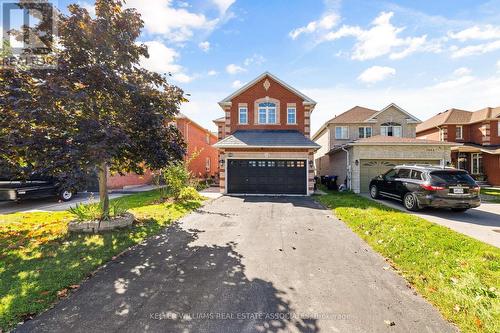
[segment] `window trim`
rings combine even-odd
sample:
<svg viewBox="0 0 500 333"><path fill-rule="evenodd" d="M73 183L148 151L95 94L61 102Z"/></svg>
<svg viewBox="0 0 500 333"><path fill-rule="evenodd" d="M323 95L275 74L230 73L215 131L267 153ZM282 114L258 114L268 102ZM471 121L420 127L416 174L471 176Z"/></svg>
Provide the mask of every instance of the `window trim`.
<svg viewBox="0 0 500 333"><path fill-rule="evenodd" d="M500 120L498 120L497 123L497 136L500 137Z"/></svg>
<svg viewBox="0 0 500 333"><path fill-rule="evenodd" d="M297 123L297 108L294 106L288 106L287 109L287 124L290 125L296 125ZM293 114L294 122L289 122L290 112L292 110L293 110Z"/></svg>
<svg viewBox="0 0 500 333"><path fill-rule="evenodd" d="M481 174L484 172L483 170L479 170L481 165L483 162L484 164L482 153L471 153L471 174L475 175L477 174ZM475 173L474 174L475 163L477 160L477 168L478 170L475 170L479 172ZM481 160L482 163L480 163ZM483 166L484 168L484 165Z"/></svg>
<svg viewBox="0 0 500 333"><path fill-rule="evenodd" d="M455 131L455 133L456 139L461 140L463 140L463 126L461 125L457 125ZM460 136L457 135L457 130L460 129Z"/></svg>
<svg viewBox="0 0 500 333"><path fill-rule="evenodd" d="M246 106L240 106L238 109L238 124L243 125L247 125L249 123L248 120L248 107ZM242 110L246 110L245 111L246 122L241 122L241 120Z"/></svg>
<svg viewBox="0 0 500 333"><path fill-rule="evenodd" d="M372 126L359 126L358 129L358 138L368 138L373 136L373 130ZM362 129L363 129L363 137L359 136L359 130ZM370 136L367 136L366 130L369 128L370 130Z"/></svg>
<svg viewBox="0 0 500 333"><path fill-rule="evenodd" d="M334 133L336 141L337 140L348 140L349 138L349 126L335 126L335 133ZM346 137L337 137L337 128L342 128L340 129L346 128ZM342 129L341 132L342 133L343 133Z"/></svg>
<svg viewBox="0 0 500 333"><path fill-rule="evenodd" d="M403 137L403 127L401 124L397 123L385 123L380 125L380 134L383 136L399 137ZM400 130L399 136L394 135L394 130L395 128L399 128ZM389 135L389 128L393 129L392 130L392 135ZM383 134L383 130L386 129L386 134Z"/></svg>
<svg viewBox="0 0 500 333"><path fill-rule="evenodd" d="M278 124L278 104L272 101L267 101L269 102L258 102L257 105L258 108L257 111L258 118L257 119L258 124L263 125L274 125ZM274 109L275 121L274 123L269 122L269 111ZM265 110L265 118L266 118L265 122L261 122L260 116L260 112L261 110ZM261 107L260 104L262 104L265 103L274 104L274 107L268 106Z"/></svg>
<svg viewBox="0 0 500 333"><path fill-rule="evenodd" d="M211 161L210 157L206 157L206 161L205 168L207 172L210 172L211 168Z"/></svg>

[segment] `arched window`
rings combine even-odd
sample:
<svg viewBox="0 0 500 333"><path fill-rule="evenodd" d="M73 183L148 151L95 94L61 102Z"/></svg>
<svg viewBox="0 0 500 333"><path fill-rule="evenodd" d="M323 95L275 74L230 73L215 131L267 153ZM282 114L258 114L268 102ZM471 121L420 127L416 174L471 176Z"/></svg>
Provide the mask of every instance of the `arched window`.
<svg viewBox="0 0 500 333"><path fill-rule="evenodd" d="M402 128L401 124L392 122L387 122L389 123L385 123L381 124L381 135L386 136L402 137Z"/></svg>
<svg viewBox="0 0 500 333"><path fill-rule="evenodd" d="M261 124L275 124L277 120L276 115L276 104L271 102L264 102L258 104L258 123Z"/></svg>

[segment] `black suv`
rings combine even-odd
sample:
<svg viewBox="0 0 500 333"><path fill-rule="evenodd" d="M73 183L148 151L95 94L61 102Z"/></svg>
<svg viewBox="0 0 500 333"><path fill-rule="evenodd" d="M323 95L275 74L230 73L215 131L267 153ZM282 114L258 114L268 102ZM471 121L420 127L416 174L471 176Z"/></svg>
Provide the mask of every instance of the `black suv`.
<svg viewBox="0 0 500 333"><path fill-rule="evenodd" d="M430 165L401 165L390 170L386 173L378 176L371 180L369 188L371 197L375 199L381 196L402 201L407 210L414 211L427 207L442 208L450 208L454 211L461 212L480 206L480 188L473 179L466 171L448 167L444 168Z"/></svg>

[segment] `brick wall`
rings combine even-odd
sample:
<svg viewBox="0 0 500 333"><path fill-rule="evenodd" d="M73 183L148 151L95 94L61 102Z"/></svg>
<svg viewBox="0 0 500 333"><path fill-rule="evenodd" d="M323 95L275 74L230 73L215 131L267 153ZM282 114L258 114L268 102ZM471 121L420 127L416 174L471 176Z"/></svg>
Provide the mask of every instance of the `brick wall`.
<svg viewBox="0 0 500 333"><path fill-rule="evenodd" d="M229 133L231 134L238 130L256 130L260 129L273 130L296 130L309 136L310 132L309 117L309 112L303 104L303 99L281 85L269 77L264 77L263 79L239 95L233 98L231 107L228 108L229 118L226 115L227 124L229 128ZM279 114L277 117L280 123L275 125L263 125L257 124L257 114L255 104L256 100L265 98L266 96L279 101ZM238 109L241 104L248 106L248 125L243 125L238 124ZM296 108L296 125L291 125L287 124L287 105L294 104ZM266 90L263 83L268 80L270 84L269 88Z"/></svg>
<svg viewBox="0 0 500 333"><path fill-rule="evenodd" d="M217 175L218 171L218 150L211 146L217 142L217 137L211 132L195 123L188 118L181 118L177 120L177 126L184 138L187 144L187 153L186 158L191 159L196 152L199 155L189 163L189 169L196 178L204 178ZM210 160L208 171L207 169L207 159Z"/></svg>
<svg viewBox="0 0 500 333"><path fill-rule="evenodd" d="M144 175L139 175L131 173L126 175L122 176L118 174L112 175L108 172L108 189L121 189L126 186L134 186L150 184L152 183L153 177L151 171L147 170Z"/></svg>
<svg viewBox="0 0 500 333"><path fill-rule="evenodd" d="M500 186L500 155L498 155L483 153L483 165L484 171L487 176L487 180L490 185L499 186Z"/></svg>

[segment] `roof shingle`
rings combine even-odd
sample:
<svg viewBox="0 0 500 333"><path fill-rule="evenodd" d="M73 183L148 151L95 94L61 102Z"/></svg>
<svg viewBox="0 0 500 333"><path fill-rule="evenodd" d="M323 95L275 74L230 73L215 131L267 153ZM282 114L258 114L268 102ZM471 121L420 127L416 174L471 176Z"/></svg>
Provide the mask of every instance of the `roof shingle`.
<svg viewBox="0 0 500 333"><path fill-rule="evenodd" d="M236 131L231 135L221 140L213 146L217 148L244 148L267 147L279 147L302 148L309 148L316 149L321 147L299 132L291 130L248 130L246 131Z"/></svg>

